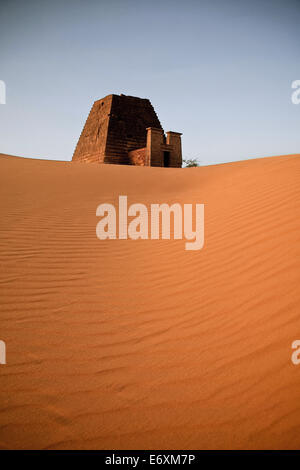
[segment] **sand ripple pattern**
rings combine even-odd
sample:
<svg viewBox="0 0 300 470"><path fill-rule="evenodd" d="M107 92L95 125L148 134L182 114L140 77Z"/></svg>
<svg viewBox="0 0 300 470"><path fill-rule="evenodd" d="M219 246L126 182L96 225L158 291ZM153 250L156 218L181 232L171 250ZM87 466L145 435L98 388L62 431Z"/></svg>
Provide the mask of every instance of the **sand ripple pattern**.
<svg viewBox="0 0 300 470"><path fill-rule="evenodd" d="M7 343L7 365L0 367L0 447L22 449L133 449L232 448L237 449L300 448L300 368L291 363L291 342L300 338L300 158L298 155L260 159L187 170L89 165L24 159L2 155L0 159L1 193L0 250L0 338ZM130 203L205 203L205 247L198 252L184 251L184 241L99 241L95 235L97 205L103 202L117 203L118 194L126 194Z"/></svg>

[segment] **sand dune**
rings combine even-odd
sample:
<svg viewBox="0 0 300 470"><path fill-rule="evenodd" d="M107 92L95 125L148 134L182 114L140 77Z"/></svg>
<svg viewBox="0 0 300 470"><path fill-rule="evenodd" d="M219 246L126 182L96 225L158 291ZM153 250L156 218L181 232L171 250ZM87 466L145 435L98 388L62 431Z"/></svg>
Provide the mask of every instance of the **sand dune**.
<svg viewBox="0 0 300 470"><path fill-rule="evenodd" d="M1 290L0 337L7 344L7 365L0 365L0 448L95 449L228 449L300 448L300 367L291 363L291 344L300 334L300 156L296 155L252 160L193 169L147 168L33 160L1 155L0 286ZM120 194L127 195L130 203L205 203L205 245L201 251L185 251L183 240L97 240L96 235L96 207L103 202L116 202Z"/></svg>

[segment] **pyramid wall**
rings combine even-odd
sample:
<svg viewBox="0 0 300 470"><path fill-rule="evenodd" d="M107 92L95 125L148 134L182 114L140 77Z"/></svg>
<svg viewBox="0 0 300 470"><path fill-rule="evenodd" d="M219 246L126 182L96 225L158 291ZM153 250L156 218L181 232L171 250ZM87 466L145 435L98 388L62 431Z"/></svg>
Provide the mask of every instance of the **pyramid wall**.
<svg viewBox="0 0 300 470"><path fill-rule="evenodd" d="M73 161L105 163L132 164L133 162L128 153L133 150L145 147L147 138L147 127L151 127L162 129L160 122L149 100L140 98L122 95L109 95L104 98L94 103L87 119L73 155Z"/></svg>

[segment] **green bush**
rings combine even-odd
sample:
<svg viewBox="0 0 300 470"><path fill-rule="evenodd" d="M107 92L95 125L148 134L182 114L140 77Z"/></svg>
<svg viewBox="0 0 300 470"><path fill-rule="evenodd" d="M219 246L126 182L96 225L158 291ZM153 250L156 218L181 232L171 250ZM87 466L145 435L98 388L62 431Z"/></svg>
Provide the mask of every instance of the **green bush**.
<svg viewBox="0 0 300 470"><path fill-rule="evenodd" d="M194 159L184 159L183 162L185 166L184 166L185 168L196 167L200 166L198 161L195 157Z"/></svg>

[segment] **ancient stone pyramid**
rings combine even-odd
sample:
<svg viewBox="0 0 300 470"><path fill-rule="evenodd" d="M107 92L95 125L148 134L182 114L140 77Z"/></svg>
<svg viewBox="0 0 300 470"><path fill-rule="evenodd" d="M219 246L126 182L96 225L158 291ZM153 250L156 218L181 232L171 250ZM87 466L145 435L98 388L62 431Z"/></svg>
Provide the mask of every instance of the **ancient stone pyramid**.
<svg viewBox="0 0 300 470"><path fill-rule="evenodd" d="M129 151L146 147L147 131L146 129L150 127L162 130L162 127L151 103L148 99L143 99L136 97L113 94L94 102L76 147L72 161L80 161L104 163L131 164L129 156Z"/></svg>

